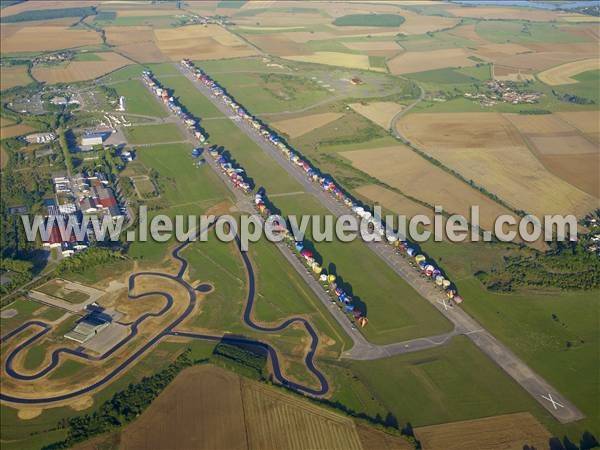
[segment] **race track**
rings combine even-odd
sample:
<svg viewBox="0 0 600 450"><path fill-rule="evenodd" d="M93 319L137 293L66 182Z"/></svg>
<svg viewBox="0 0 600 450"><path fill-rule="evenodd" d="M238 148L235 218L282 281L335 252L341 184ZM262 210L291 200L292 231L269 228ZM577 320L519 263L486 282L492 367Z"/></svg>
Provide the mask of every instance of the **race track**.
<svg viewBox="0 0 600 450"><path fill-rule="evenodd" d="M180 269L176 275L159 272L136 272L129 277L129 299L136 300L150 296L162 296L166 301L164 306L158 313L146 313L130 324L130 334L101 356L93 356L86 354L83 348L71 349L62 347L53 351L49 364L33 374L22 374L13 367L13 362L18 355L51 331L52 327L44 322L35 320L29 321L0 338L0 345L10 340L28 328L39 327L40 331L17 346L7 355L4 366L6 375L14 379L30 381L40 379L57 367L61 360L61 354L66 354L89 361L100 361L108 358L137 335L140 323L151 317L160 317L170 310L173 304L173 298L168 292L154 291L133 295L136 279L141 276L163 277L176 282L183 286L188 294L188 304L184 312L119 365L101 379L85 387L60 395L44 397L19 397L0 392L0 400L20 404L43 404L64 401L91 392L108 383L132 364L160 340L169 336L176 336L218 342L255 346L267 352L270 359L274 378L284 386L310 395L319 396L326 394L330 389L326 378L315 365L315 355L319 341L317 333L310 323L303 318L297 317L288 319L279 325L271 328L259 325L252 320L252 310L255 299L255 279L253 266L246 253L241 251L241 243L236 235L236 243L247 272L248 292L243 317L244 323L253 330L265 333L280 332L295 323L301 323L311 338L311 344L304 361L307 368L319 382L320 387L316 389L288 380L282 373L278 356L274 348L266 343L241 336L203 334L176 330L177 326L189 316L194 309L197 300L195 289L183 279L189 263L179 253L194 240L179 244L170 255L180 263ZM208 229L204 229L197 233L197 237Z"/></svg>

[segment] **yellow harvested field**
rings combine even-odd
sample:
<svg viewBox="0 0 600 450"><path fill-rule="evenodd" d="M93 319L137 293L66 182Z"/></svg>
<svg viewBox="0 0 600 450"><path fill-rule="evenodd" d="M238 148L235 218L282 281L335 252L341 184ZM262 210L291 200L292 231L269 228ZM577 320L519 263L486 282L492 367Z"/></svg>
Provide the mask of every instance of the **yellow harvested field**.
<svg viewBox="0 0 600 450"><path fill-rule="evenodd" d="M241 57L256 55L257 51L219 25L210 25L206 27L202 25L194 25L179 28L165 29L157 29L153 31L160 51L171 59L176 61L186 57L194 59L215 59Z"/></svg>
<svg viewBox="0 0 600 450"><path fill-rule="evenodd" d="M132 64L132 61L114 52L96 53L101 59L101 61L71 61L64 64L48 66L42 65L35 66L32 73L37 80L46 82L51 84L56 83L80 81L94 79L127 65Z"/></svg>
<svg viewBox="0 0 600 450"><path fill-rule="evenodd" d="M514 207L539 216L546 214L574 214L580 217L597 207L597 199L566 182L549 172L529 149L516 128L504 117L498 113L449 113L427 114L409 114L398 123L398 130L413 143L444 164L478 185L495 194Z"/></svg>
<svg viewBox="0 0 600 450"><path fill-rule="evenodd" d="M510 113L502 115L509 120L517 129L520 133L531 134L562 133L573 132L577 130L574 127L562 119L556 114L531 115Z"/></svg>
<svg viewBox="0 0 600 450"><path fill-rule="evenodd" d="M483 18L488 20L492 19L515 20L546 21L550 21L559 19L560 15L556 12L538 9L533 9L502 7L481 7L468 7L452 8L451 12L458 17Z"/></svg>
<svg viewBox="0 0 600 450"><path fill-rule="evenodd" d="M283 58L296 61L330 65L337 65L345 67L351 67L355 68L368 69L369 67L368 57L365 55L353 55L344 53L330 52L315 52L304 55L295 55L283 56Z"/></svg>
<svg viewBox="0 0 600 450"><path fill-rule="evenodd" d="M362 450L361 443L352 420L337 414L310 404L304 400L290 396L258 383L242 379L242 392L244 411L248 433L248 448L253 449L288 449L292 448L305 449Z"/></svg>
<svg viewBox="0 0 600 450"><path fill-rule="evenodd" d="M286 59L303 62L320 64L352 68L377 71L384 71L384 69L377 67L371 67L369 63L369 57L366 55L353 54L334 52L317 52L307 55L299 55L285 56L284 59Z"/></svg>
<svg viewBox="0 0 600 450"><path fill-rule="evenodd" d="M493 224L497 217L503 214L512 214L509 210L501 206L467 184L427 161L405 145L400 144L390 147L348 151L341 155L350 160L354 166L411 197L419 199L431 205L442 205L445 212L460 214L468 219L470 215L470 205L478 205L480 209L480 224L484 229L493 230Z"/></svg>
<svg viewBox="0 0 600 450"><path fill-rule="evenodd" d="M200 365L186 369L169 385L140 417L121 432L119 449L132 450L154 448L192 448L200 450L226 449L239 450L286 449L308 450L318 448L338 450L361 450L362 446L354 422L350 419L268 386L242 378L233 373L217 367L206 365Z"/></svg>
<svg viewBox="0 0 600 450"><path fill-rule="evenodd" d="M469 54L465 49L459 48L419 52L405 52L388 61L388 66L392 74L402 74L418 72L449 67L457 67L474 66L476 62L468 58Z"/></svg>
<svg viewBox="0 0 600 450"><path fill-rule="evenodd" d="M537 419L527 412L517 413L465 421L442 424L416 428L415 433L424 448L430 450L458 450L471 449L504 450L510 449L521 450L524 444L541 449L548 447L548 441L552 436Z"/></svg>
<svg viewBox="0 0 600 450"><path fill-rule="evenodd" d="M596 110L596 111L563 112L555 113L563 120L572 125L584 133L595 134L600 133L600 111Z"/></svg>
<svg viewBox="0 0 600 450"><path fill-rule="evenodd" d="M29 76L27 72L27 68L25 65L13 66L4 66L4 65L0 67L0 90L5 90L17 86L23 86L28 84L33 81Z"/></svg>
<svg viewBox="0 0 600 450"><path fill-rule="evenodd" d="M349 105L354 111L360 114L386 130L389 130L391 125L391 121L395 115L399 113L404 107L404 106L394 102L373 102L366 104L359 103L349 104Z"/></svg>
<svg viewBox="0 0 600 450"><path fill-rule="evenodd" d="M596 58L592 58L568 63L546 70L538 74L538 78L545 83L552 86L575 83L578 81L572 77L584 72L592 70L600 70L600 59Z"/></svg>
<svg viewBox="0 0 600 450"><path fill-rule="evenodd" d="M600 22L600 17L596 16L592 16L580 14L561 14L560 16L560 20L568 22L580 22L578 23L587 22Z"/></svg>
<svg viewBox="0 0 600 450"><path fill-rule="evenodd" d="M0 128L0 139L3 139L11 137L18 136L30 133L36 131L36 129L28 125L22 124L19 124Z"/></svg>
<svg viewBox="0 0 600 450"><path fill-rule="evenodd" d="M26 26L19 29L13 34L2 40L2 53L31 52L57 50L83 46L101 44L101 39L99 33L82 28L74 29L69 29L68 27L50 26Z"/></svg>
<svg viewBox="0 0 600 450"><path fill-rule="evenodd" d="M296 138L316 129L326 125L338 119L343 116L343 113L326 112L328 113L323 113L304 116L272 122L274 126L292 138Z"/></svg>

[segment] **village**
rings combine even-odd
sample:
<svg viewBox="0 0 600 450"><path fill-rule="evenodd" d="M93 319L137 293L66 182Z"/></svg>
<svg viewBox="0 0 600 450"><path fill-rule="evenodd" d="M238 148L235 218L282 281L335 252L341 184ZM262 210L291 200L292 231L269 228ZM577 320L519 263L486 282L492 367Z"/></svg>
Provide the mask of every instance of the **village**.
<svg viewBox="0 0 600 450"><path fill-rule="evenodd" d="M534 104L539 102L539 100L544 94L536 92L521 92L515 87L514 83L497 80L491 80L486 83L488 91L487 93L472 93L468 92L464 93L464 97L478 101L481 106L487 107L491 107L500 102L514 104Z"/></svg>

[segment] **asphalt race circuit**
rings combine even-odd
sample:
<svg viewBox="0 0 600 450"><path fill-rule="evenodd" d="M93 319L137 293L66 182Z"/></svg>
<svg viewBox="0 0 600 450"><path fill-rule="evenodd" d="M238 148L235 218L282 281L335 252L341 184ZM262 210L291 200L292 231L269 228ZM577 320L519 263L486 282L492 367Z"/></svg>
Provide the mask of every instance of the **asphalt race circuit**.
<svg viewBox="0 0 600 450"><path fill-rule="evenodd" d="M179 245L171 252L171 256L180 262L181 266L176 275L158 272L136 272L129 277L129 299L136 300L153 295L165 297L166 305L158 313L146 313L130 324L131 331L126 337L101 356L87 355L81 347L76 349L60 348L53 351L50 364L33 374L23 374L14 369L13 362L18 354L40 339L53 328L44 322L35 320L28 321L0 338L0 345L29 328L40 327L40 331L13 349L5 359L4 370L9 377L19 380L35 380L41 378L56 368L60 361L61 354L67 354L90 361L100 361L106 359L126 344L138 334L138 326L149 317L160 317L170 310L173 304L173 298L169 293L161 291L152 291L136 295L132 294L136 279L141 276L163 277L179 283L187 290L189 302L184 312L112 371L94 383L69 393L48 397L17 397L0 392L0 400L20 404L42 404L63 401L88 393L108 383L149 350L152 346L165 337L174 336L250 346L254 346L267 352L270 359L274 378L284 386L310 395L319 396L326 394L329 390L329 382L315 365L315 355L319 342L317 333L308 321L300 317L290 318L279 325L271 328L256 324L251 317L255 298L256 286L253 266L246 253L241 250L241 243L237 235L236 242L247 272L248 282L248 293L243 318L245 325L256 331L265 333L280 332L295 323L301 323L311 338L310 348L306 355L304 362L307 368L319 382L320 387L315 389L288 380L282 373L276 350L266 343L242 336L222 335L210 335L176 330L177 326L189 316L195 307L197 298L195 289L183 279L189 263L178 253L195 240L187 241ZM197 233L197 237L210 227Z"/></svg>

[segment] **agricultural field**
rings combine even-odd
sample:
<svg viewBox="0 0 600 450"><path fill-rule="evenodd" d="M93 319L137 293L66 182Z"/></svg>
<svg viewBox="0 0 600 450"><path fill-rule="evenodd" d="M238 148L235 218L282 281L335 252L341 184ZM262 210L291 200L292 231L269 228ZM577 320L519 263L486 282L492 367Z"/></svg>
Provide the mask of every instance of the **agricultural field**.
<svg viewBox="0 0 600 450"><path fill-rule="evenodd" d="M273 121L273 126L287 135L292 138L296 138L338 119L344 114L338 113L328 112L330 113L324 113L302 116L290 119L286 119L274 122Z"/></svg>
<svg viewBox="0 0 600 450"><path fill-rule="evenodd" d="M309 55L297 55L285 56L282 58L297 61L316 64L328 65L366 70L381 71L386 71L382 68L371 64L370 58L366 55L358 55L346 53L332 52L321 52L317 51Z"/></svg>
<svg viewBox="0 0 600 450"><path fill-rule="evenodd" d="M416 198L432 206L442 205L445 211L452 214L459 214L467 218L470 217L470 205L478 205L480 209L480 222L482 229L493 230L494 221L501 215L505 214L512 215L510 211L440 168L435 166L406 146L400 144L392 147L385 147L373 149L368 147L360 150L354 150L340 153L343 157L349 159L354 166L412 198ZM428 188L423 190L423 183L427 180ZM385 204L382 198L381 202Z"/></svg>
<svg viewBox="0 0 600 450"><path fill-rule="evenodd" d="M184 136L175 123L165 123L163 124L153 124L136 126L130 127L125 129L125 135L129 143L134 145L153 144L176 142L180 142L184 140Z"/></svg>
<svg viewBox="0 0 600 450"><path fill-rule="evenodd" d="M101 53L95 53L85 54L87 59L70 61L59 65L54 65L50 66L40 65L35 66L32 73L36 80L45 82L50 84L75 82L94 79L121 68L132 63L131 61L117 53L111 52L103 52Z"/></svg>
<svg viewBox="0 0 600 450"><path fill-rule="evenodd" d="M105 26L104 28L108 44L116 45L116 50L137 62L144 63L149 63L166 61L167 57L163 55L157 45L152 27L146 26L131 26L123 27Z"/></svg>
<svg viewBox="0 0 600 450"><path fill-rule="evenodd" d="M4 237L12 247L2 253L0 272L5 280L35 253L47 266L30 270L35 281L0 310L2 337L31 319L52 323L52 330L35 341L36 325L3 341L0 441L7 450L50 448L207 448L257 449L268 448L413 449L417 445L399 433L413 430L421 448L433 450L554 448L589 450L600 431L598 363L599 322L595 224L588 216L600 205L600 82L598 17L572 10L450 3L441 1L337 2L248 1L158 2L31 0L1 7L3 117L0 123ZM181 261L172 255L177 240L117 243L124 257L71 272L58 247L42 254L39 243L21 244L16 206L32 214L52 212L47 201L56 197L51 173L105 170L122 206L131 207L138 236L137 205L147 205L149 221L159 215L231 214L236 220L255 203L254 194L263 190L279 214L325 217L330 195L287 170L241 118L212 104L223 99L198 90L178 61L188 57L310 164L365 207L380 205L385 214L434 217L433 205L442 205L446 214L470 215L470 206L478 205L481 229L491 230L498 215L574 214L580 220L579 239L565 244L484 242L422 242L414 246L452 282L463 303L425 285L426 276L405 273L415 264L392 248L355 242L314 242L317 232L308 228L304 244L370 322L337 314L339 305L315 294L306 281L311 269L295 271L275 245L261 238L242 257L234 243L220 242L212 229L206 242L193 242L179 254L189 265L176 277ZM66 310L94 300L70 281L97 287L99 305L117 313L120 331L146 313L134 339L106 359L84 360L71 353L80 345L63 337L82 316ZM109 142L123 141L135 158L119 157L120 143L94 154L69 154L63 141L25 145L21 135L69 130L76 136L102 127L104 110L114 110L114 95L126 97L123 115L135 125L119 127ZM254 338L269 346L277 357L259 369L215 353L215 342L194 338L184 332ZM196 117L209 138L198 158L179 123L142 83L141 72L148 69L183 109ZM206 149L215 143L245 172L253 189L249 195L233 195L212 168ZM131 365L101 386L71 399L38 405L14 404L5 395L29 397L66 393L98 381L128 360ZM178 358L187 348L194 366L138 388ZM61 347L60 363L40 380L12 377L8 366L29 375L41 369ZM320 392L315 402L290 392L297 386ZM50 103L55 97L80 100L82 107ZM148 271L134 285L128 285L129 274ZM96 356L99 340L81 344ZM565 405L550 407L547 389ZM133 295L153 291L149 298L127 299L129 289ZM171 329L165 328L186 311L191 313ZM244 309L251 294L254 302L247 320ZM156 336L140 358L134 353ZM45 305L44 296L63 304ZM73 434L91 440L72 441Z"/></svg>
<svg viewBox="0 0 600 450"><path fill-rule="evenodd" d="M579 81L573 77L583 72L594 70L600 70L600 60L596 59L586 59L584 60L568 63L543 71L537 75L540 80L545 83L552 86L576 83Z"/></svg>
<svg viewBox="0 0 600 450"><path fill-rule="evenodd" d="M26 66L22 65L12 66L6 66L2 65L0 69L0 90L4 90L9 89L16 86L24 86L34 81L29 76Z"/></svg>
<svg viewBox="0 0 600 450"><path fill-rule="evenodd" d="M139 419L123 431L120 436L121 448L130 449L146 448L151 442L153 446L172 445L205 449L220 447L236 449L289 448L293 446L300 449L316 448L347 449L362 449L361 441L352 420L272 388L252 382L213 366L199 366L185 370L177 378ZM204 416L198 435L185 432L193 421L196 425L198 415ZM189 385L197 386L190 395ZM204 415L205 411L211 411L211 415Z"/></svg>
<svg viewBox="0 0 600 450"><path fill-rule="evenodd" d="M514 207L541 216L545 214L561 214L572 213L580 216L594 209L597 203L597 199L551 174L529 150L525 141L517 129L513 127L507 119L497 113L443 113L431 114L421 113L407 115L398 124L398 130L412 142L428 154L462 175L497 195ZM485 148L486 152L480 152L480 148Z"/></svg>
<svg viewBox="0 0 600 450"><path fill-rule="evenodd" d="M457 67L474 66L477 62L469 58L469 54L465 49L458 48L456 49L436 50L419 52L405 52L387 62L391 73L396 75L409 73L420 72L449 67Z"/></svg>
<svg viewBox="0 0 600 450"><path fill-rule="evenodd" d="M4 54L30 52L36 52L58 50L85 46L96 45L101 43L100 35L96 32L81 28L74 29L63 26L27 26L18 26L15 30L8 33L3 39L2 52Z"/></svg>
<svg viewBox="0 0 600 450"><path fill-rule="evenodd" d="M223 28L215 25L206 26L194 25L180 29L154 29L155 38L160 51L172 60L177 61L185 57L198 60L243 57L255 55L256 51L239 38Z"/></svg>
<svg viewBox="0 0 600 450"><path fill-rule="evenodd" d="M545 448L552 435L529 413L512 414L452 423L417 428L416 432L424 448L435 450L459 450L468 447L479 447L493 450L509 448L520 448L525 444L535 448Z"/></svg>
<svg viewBox="0 0 600 450"><path fill-rule="evenodd" d="M376 124L387 130L390 128L392 119L400 112L404 109L403 105L393 102L374 102L372 103L355 103L349 105L354 111L362 115Z"/></svg>

